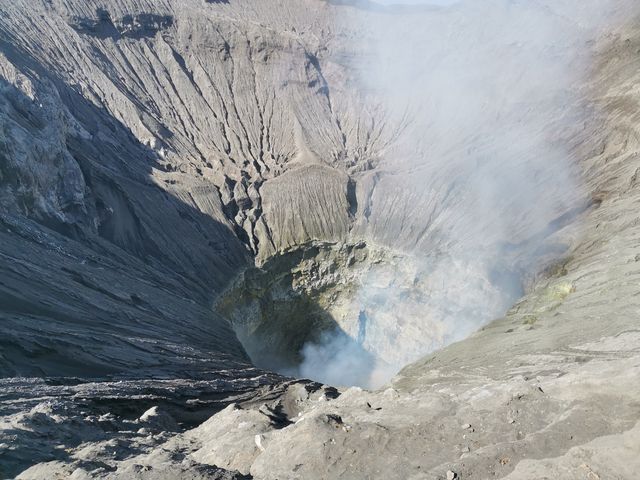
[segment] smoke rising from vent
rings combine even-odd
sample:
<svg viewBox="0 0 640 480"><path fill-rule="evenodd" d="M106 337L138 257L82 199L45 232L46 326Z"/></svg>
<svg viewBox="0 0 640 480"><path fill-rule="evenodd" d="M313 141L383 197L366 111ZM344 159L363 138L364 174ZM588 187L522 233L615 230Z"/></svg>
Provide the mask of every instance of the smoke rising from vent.
<svg viewBox="0 0 640 480"><path fill-rule="evenodd" d="M632 11L634 2L604 1L526 1L494 0L486 2L380 1L387 9L355 9L348 20L359 33L361 54L352 65L364 102L387 126L388 144L372 161L376 166L375 181L364 172L357 183L371 186L369 224L363 229L366 240L404 256L402 261L374 266L362 278L351 308L350 321L304 347L300 374L334 384L378 387L409 362L463 338L505 312L523 292L524 280L561 256L568 246L557 242L553 235L588 207L574 156L594 115L579 88L588 78L591 65L591 43L606 27ZM395 216L385 217L389 202L394 202ZM386 234L377 226L386 224ZM406 5L420 3L429 8ZM362 318L367 318L363 333Z"/></svg>

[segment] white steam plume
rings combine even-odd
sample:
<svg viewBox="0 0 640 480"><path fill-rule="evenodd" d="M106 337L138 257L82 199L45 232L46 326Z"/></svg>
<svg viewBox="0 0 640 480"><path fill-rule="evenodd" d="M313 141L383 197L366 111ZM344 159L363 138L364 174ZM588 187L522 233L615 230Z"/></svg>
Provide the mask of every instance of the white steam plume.
<svg viewBox="0 0 640 480"><path fill-rule="evenodd" d="M593 41L614 23L637 11L634 1L581 0L385 1L385 10L355 9L349 20L361 36L361 64L355 65L367 101L383 105L389 124L402 125L396 140L379 154L377 187L372 195L370 224L365 234L371 240L405 255L394 263L373 268L362 277L360 291L352 306L351 318L340 331L304 348L301 374L332 383L378 387L407 363L466 336L494 318L504 314L522 292L522 278L535 272L548 257L562 254L561 248L554 249L547 237L567 219L586 205L586 195L581 189L573 152L591 116L580 92L592 66ZM385 201L407 206L392 213L396 218L385 217ZM374 225L377 218L393 226L384 233Z"/></svg>

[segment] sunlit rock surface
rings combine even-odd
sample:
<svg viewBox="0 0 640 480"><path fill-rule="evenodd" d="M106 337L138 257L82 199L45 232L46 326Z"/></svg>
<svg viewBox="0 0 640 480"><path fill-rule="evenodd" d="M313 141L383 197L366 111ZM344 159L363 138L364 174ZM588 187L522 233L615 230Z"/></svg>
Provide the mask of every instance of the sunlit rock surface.
<svg viewBox="0 0 640 480"><path fill-rule="evenodd" d="M284 1L0 0L0 476L8 478L301 478L446 478L449 471L461 478L633 478L637 471L640 358L637 329L638 223L638 29L632 19L589 37L558 37L558 44L481 43L467 51L461 25L483 9L381 8L367 2ZM437 57L443 78L416 70L416 77L454 83L471 107L430 120L417 108L400 117L389 104L387 84L372 86L365 76L403 60L376 33L382 24L410 33L427 25L460 55ZM484 57L486 47L502 53L504 74L485 91L446 76ZM560 78L560 70L545 71L533 87L520 79L531 49L546 67L564 63L580 75ZM568 32L586 20L560 8L539 14L556 30ZM340 385L386 386L374 392L289 381L267 369ZM496 177L497 200L477 188ZM507 40L527 26L504 27ZM540 144L550 156L540 162Z"/></svg>

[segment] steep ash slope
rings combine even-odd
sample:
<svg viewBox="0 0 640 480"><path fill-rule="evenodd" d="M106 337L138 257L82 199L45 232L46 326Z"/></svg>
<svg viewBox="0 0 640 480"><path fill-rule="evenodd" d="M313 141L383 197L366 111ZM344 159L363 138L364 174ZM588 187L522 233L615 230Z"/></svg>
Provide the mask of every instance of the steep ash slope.
<svg viewBox="0 0 640 480"><path fill-rule="evenodd" d="M0 0L0 376L46 379L3 379L0 474L13 475L36 463L22 478L51 478L54 474L114 478L322 478L443 478L449 468L468 478L529 478L569 471L578 478L614 472L626 479L636 466L625 445L637 441L637 350L634 294L636 232L636 30L592 38L562 36L557 44L509 41L522 25L507 27L503 41L478 43L461 56L435 55L443 76L416 70L418 80L451 81L471 106L442 117L415 98L414 109L395 111L412 87L401 83L393 94L365 80L379 69L370 60L404 69L377 34L384 24L410 44L421 27L466 52L462 30L468 11L434 9L382 10L364 2L285 1ZM350 388L337 400L335 390L308 382L288 382L252 367L250 359L260 367L352 384L379 385L404 364L465 336L505 312L521 294L528 293L508 314L476 335L406 368L387 390L373 394ZM447 77L494 49L510 60L497 82L475 89L484 74ZM586 19L543 7L552 29L574 32ZM521 68L532 55L547 69L530 86ZM558 63L591 79L565 77ZM498 189L488 195L479 188L485 180ZM588 72L594 52L601 64ZM182 433L222 409L198 428Z"/></svg>
<svg viewBox="0 0 640 480"><path fill-rule="evenodd" d="M293 373L300 362L320 363L337 338L354 351L362 370L349 380L326 376L328 381L377 385L404 364L465 335L504 311L521 294L528 277L545 268L566 246L550 236L591 204L587 194L573 187L559 152L583 139L581 104L575 97L559 103L554 99L565 94L566 80L558 81L557 58L568 58L577 69L581 60L572 58L575 40L568 36L549 46L535 36L524 49L510 41L511 30L466 54L464 37L456 26L470 12L428 9L408 13L328 4L317 0L294 2L188 2L6 2L1 20L7 96L7 165L2 198L8 209L84 244L104 241L145 262L151 273L131 273L129 278L164 277L184 283L182 295L227 316L256 364ZM387 91L369 85L368 76L380 74L368 62L384 61L400 72L407 66L381 55L377 32L386 25L393 25L386 35L425 30L452 41L453 59L437 53L438 76L428 69L409 72L426 81L455 74L460 65L499 51L514 58L500 81L474 93L473 108L483 108L497 89L512 89L505 101L488 109L485 120L466 107L459 116L440 118L443 111L455 112L460 105L432 105L417 97L412 108L399 117L395 108L413 100L400 97L390 106ZM103 311L115 310L123 332L130 330L130 316L167 302L170 285L145 293L107 279L108 287L99 286ZM233 335L219 318L209 335L185 328L186 345L221 345ZM258 297L283 299L274 315L271 301L258 301L242 272L252 264L266 268L268 280ZM533 54L549 72L531 87L518 79ZM66 267L60 281L92 289L94 272ZM46 356L18 330L12 338L25 357ZM118 356L105 352L91 361L101 373L120 363ZM58 302L36 299L29 287L13 303L44 305L44 312ZM557 29L578 29L580 21L544 14ZM469 82L483 82L483 69L471 62ZM511 150L500 131L525 140ZM279 318L292 318L293 334L284 334ZM201 311L188 315L202 322L218 316ZM66 299L51 315L68 316L59 312L74 302ZM467 278L464 297L456 282ZM141 328L154 329L151 315ZM510 191L519 182L518 202ZM120 266L131 261L117 253ZM413 90L401 82L394 90ZM343 371L340 359L332 368ZM171 325L177 315L165 316Z"/></svg>
<svg viewBox="0 0 640 480"><path fill-rule="evenodd" d="M211 344L220 345L220 350L243 360L244 354L225 322L212 316L205 306L212 290L224 285L224 277L248 261L242 245L224 223L181 202L149 181L148 173L154 163L153 155L130 135L126 128L67 89L59 91L52 80L24 67L24 74L12 66L5 56L3 69L7 76L3 86L3 162L2 166L3 230L3 341L9 353L3 359L6 373L95 374L156 364L153 349L163 350L164 339L172 338L176 322L194 321L192 329L184 331L184 346L209 349ZM70 112L63 100L65 95L67 103L79 109L78 118L91 121L88 131ZM218 324L210 331L211 322Z"/></svg>
<svg viewBox="0 0 640 480"><path fill-rule="evenodd" d="M323 204L334 210L326 217L311 205L301 205L301 211L310 212L298 230L279 224L278 189L262 203L261 184L299 163L317 163L315 152L322 152L323 162L343 164L358 127L349 136L341 131L340 113L333 111L328 88L316 56L323 45L309 25L332 24L324 18L331 14L320 1L290 9L278 4L281 15L266 5L255 10L255 4L152 3L4 2L1 22L3 49L3 132L2 201L8 222L34 222L69 238L52 243L75 241L97 251L96 266L82 256L58 267L41 251L27 252L28 244L18 238L19 250L3 241L11 259L17 250L33 262L12 275L43 277L43 287L16 288L18 277L5 287L7 305L18 315L83 318L83 328L91 328L84 318L99 317L99 310L110 316L109 327L130 328L131 317L139 317L142 330L154 307L162 317L162 305L175 297L174 312L165 315L170 324L183 311L196 326L216 316L192 306L178 307L181 296L205 306L248 262L252 253L265 257L276 248L318 238L340 239L348 230L347 175L322 178L336 193ZM203 335L190 328L183 331L191 337L184 345L209 344L213 350L224 350L235 341L225 325L220 323ZM28 321L17 321L13 339L24 356L48 355L40 350L62 350L37 342L29 345ZM115 282L95 272L101 262L117 262L109 268L131 273ZM63 299L70 291L81 298L77 302L99 307L98 312L69 311L72 300ZM263 210L273 217L279 235L274 240L263 218ZM105 352L103 359L91 359L99 372L111 369L98 366L118 358ZM130 283L144 278L148 292ZM51 271L51 286L38 270ZM91 340L84 337L80 343L89 351ZM70 353L61 363L73 363L74 353ZM56 329L55 322L45 322L45 329ZM81 370L92 353L85 352ZM52 368L51 357L42 363ZM305 195L292 195L304 202Z"/></svg>

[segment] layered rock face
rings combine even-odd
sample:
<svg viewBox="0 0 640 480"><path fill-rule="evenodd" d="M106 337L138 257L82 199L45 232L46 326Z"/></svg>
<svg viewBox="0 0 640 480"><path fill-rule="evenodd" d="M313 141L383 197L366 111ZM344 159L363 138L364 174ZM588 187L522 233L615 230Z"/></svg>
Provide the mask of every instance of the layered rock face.
<svg viewBox="0 0 640 480"><path fill-rule="evenodd" d="M285 1L14 0L0 2L0 370L4 404L0 440L0 475L24 478L387 478L617 478L630 478L640 469L632 449L638 442L638 355L635 313L637 153L636 134L637 32L633 25L604 33L584 27L588 19L546 6L540 18L545 26L566 35L523 34L531 24L493 25L501 34L465 38L465 20L483 8L382 8L366 2ZM389 45L408 48L432 31L433 57L424 69ZM290 382L266 370L343 385L381 386L406 364L415 360L383 390L335 389L306 381ZM502 73L486 82L488 52L500 52ZM418 84L430 93L413 97ZM533 57L537 74L526 72Z"/></svg>

